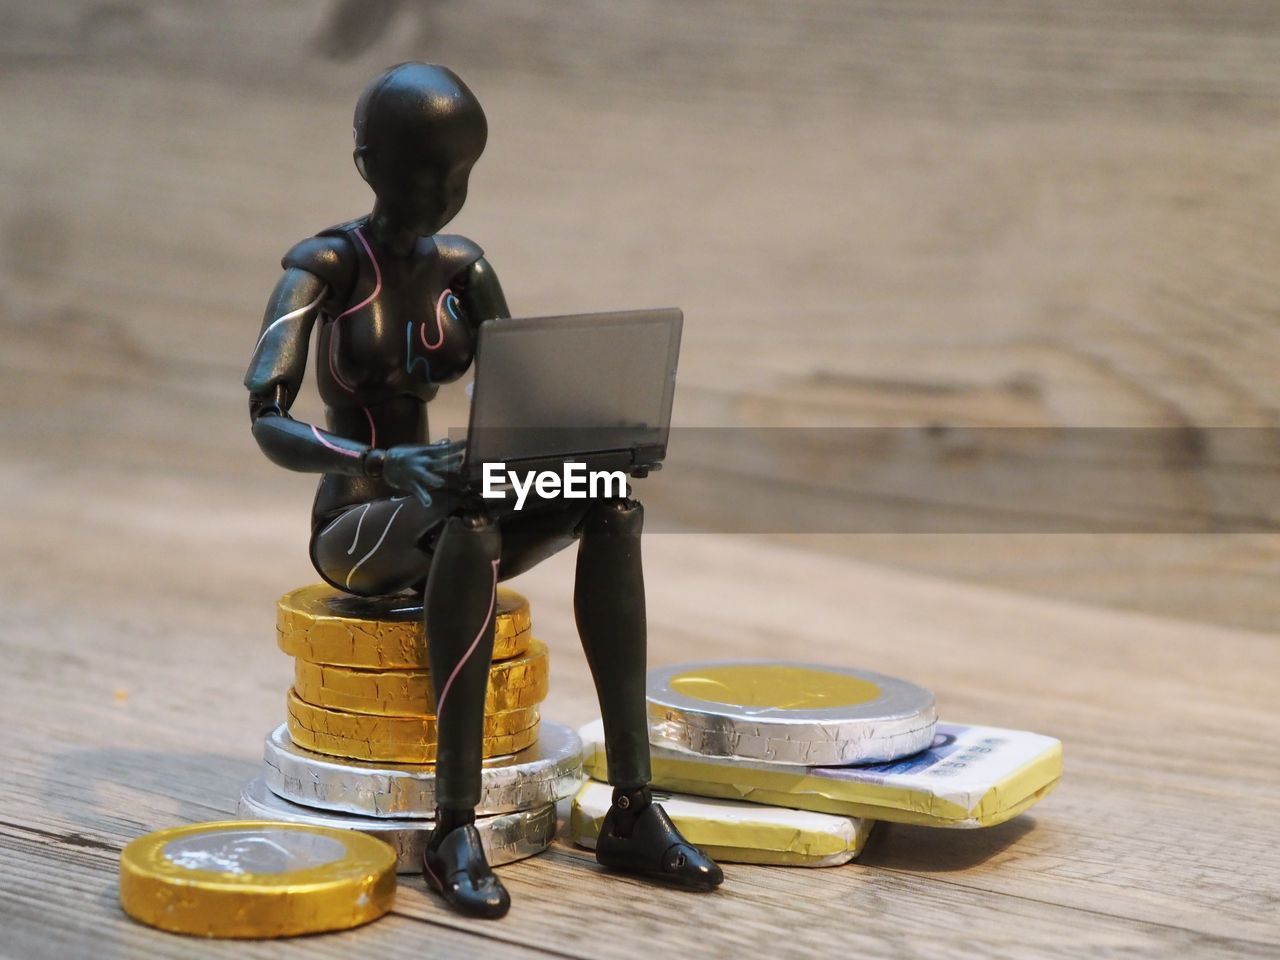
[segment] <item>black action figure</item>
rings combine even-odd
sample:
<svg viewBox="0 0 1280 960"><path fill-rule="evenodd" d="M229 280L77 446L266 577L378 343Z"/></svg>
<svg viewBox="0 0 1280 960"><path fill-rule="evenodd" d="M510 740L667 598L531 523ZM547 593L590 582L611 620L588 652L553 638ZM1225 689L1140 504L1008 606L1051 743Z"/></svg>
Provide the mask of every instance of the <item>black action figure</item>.
<svg viewBox="0 0 1280 960"><path fill-rule="evenodd" d="M372 215L323 231L287 252L245 380L256 442L272 461L292 470L322 473L312 516L311 557L326 582L355 595L374 596L423 590L438 723L437 812L423 867L428 884L458 910L487 918L503 916L510 905L507 893L487 864L473 820L480 793L484 699L493 644L495 585L579 540L574 602L577 625L602 707L613 798L596 847L600 864L692 888L709 889L722 883L720 867L685 841L648 792L650 773L645 697L646 623L640 548L643 509L635 499L549 501L516 513L487 511L481 502L439 495L462 458L460 445L428 442L427 404L441 384L457 380L471 364L480 322L510 315L497 278L477 245L459 236L436 234L463 206L470 171L486 144L487 124L479 103L457 76L440 66L409 62L388 70L369 85L356 105L355 166L377 195ZM320 320L316 373L328 424L324 431L287 415L303 381L309 338Z"/></svg>

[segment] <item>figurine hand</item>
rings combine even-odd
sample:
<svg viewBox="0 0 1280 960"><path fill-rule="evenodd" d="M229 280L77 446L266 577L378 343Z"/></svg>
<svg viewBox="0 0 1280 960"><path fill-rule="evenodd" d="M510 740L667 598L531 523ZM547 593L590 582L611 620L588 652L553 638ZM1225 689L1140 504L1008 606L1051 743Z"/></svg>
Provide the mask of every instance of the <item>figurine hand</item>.
<svg viewBox="0 0 1280 960"><path fill-rule="evenodd" d="M446 441L433 444L408 444L393 447L387 450L383 470L383 477L388 484L413 495L427 508L432 504L431 490L446 486L445 475L456 470L462 462L466 442Z"/></svg>

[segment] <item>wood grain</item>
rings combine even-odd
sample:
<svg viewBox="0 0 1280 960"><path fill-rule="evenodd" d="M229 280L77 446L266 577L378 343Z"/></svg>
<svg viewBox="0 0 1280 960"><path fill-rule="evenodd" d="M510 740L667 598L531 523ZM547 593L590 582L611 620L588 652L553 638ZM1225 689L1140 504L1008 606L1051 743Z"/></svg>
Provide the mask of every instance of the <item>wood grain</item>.
<svg viewBox="0 0 1280 960"><path fill-rule="evenodd" d="M1280 221L1280 8L1266 0L1215 3L769 0L515 6L503 3L66 3L0 5L0 426L4 559L0 561L0 956L538 955L624 957L685 953L690 917L698 926L692 955L1039 956L1272 956L1277 950L1277 766L1272 745L1280 541L1271 530L1280 340L1276 221ZM414 56L451 63L483 99L491 140L456 229L483 243L519 314L678 303L686 313L678 423L777 432L779 444L688 458L642 488L655 530L646 545L653 664L705 657L783 656L868 666L930 685L948 719L1032 729L1063 738L1068 772L1060 790L1029 815L990 831L883 830L857 864L824 872L731 866L722 892L695 898L606 874L569 845L502 871L516 904L505 924L465 923L407 881L394 915L364 930L282 944L199 944L132 925L115 905L116 855L126 841L154 828L227 816L282 711L291 665L273 644L274 597L313 578L303 545L313 479L277 471L251 447L240 378L281 253L299 238L369 207L349 158L353 95L379 66ZM931 502L884 447L825 460L820 430L939 426L975 469L1001 464L1010 445L964 447L964 437L999 428L1160 427L1161 442L1064 475L1033 459L1035 492L1065 525L1015 524L999 490ZM575 644L566 554L520 579L554 663L548 717L579 724L595 715L590 677ZM881 521L883 533L814 536L815 505ZM432 406L436 433L466 420L460 388ZM998 533L946 533L958 509Z"/></svg>
<svg viewBox="0 0 1280 960"><path fill-rule="evenodd" d="M708 657L789 657L866 664L929 684L947 717L1045 731L1066 743L1068 773L1060 790L1029 816L992 830L955 833L893 827L855 865L825 872L730 866L724 892L695 899L599 874L587 855L567 849L504 870L517 905L510 921L476 935L559 956L625 956L640 937L654 950L676 950L683 934L661 920L697 910L708 950L720 954L767 941L781 955L813 955L835 941L876 957L914 953L1066 956L1126 949L1135 954L1267 955L1279 938L1271 908L1280 880L1253 852L1276 844L1275 766L1267 737L1277 650L1273 637L1062 604L893 572L759 538L660 534L646 543L653 663ZM130 509L138 490L109 475L93 508L63 519L75 527L91 512L105 519L54 583L40 563L10 573L4 615L3 702L14 707L23 736L5 740L5 910L29 956L45 949L75 955L74 929L152 953L190 951L190 944L133 928L113 905L115 853L131 837L157 827L230 815L239 786L258 770L262 735L280 719L291 664L273 646L272 595L299 577L292 491L275 490L257 509L234 505L200 525L182 522L190 493L151 496L144 525ZM574 638L569 593L573 556L565 554L520 579L555 665L547 715L579 724L595 712L589 677ZM376 928L395 950L416 949L440 928L468 932L408 881L394 920ZM35 540L68 498L55 480L42 496L28 495L14 532L22 542ZM112 564L111 557L126 534L141 566ZM623 919L614 915L623 887L640 897ZM56 941L44 938L47 909L64 918ZM165 586L143 586L167 562ZM429 924L416 933L399 920Z"/></svg>
<svg viewBox="0 0 1280 960"><path fill-rule="evenodd" d="M677 417L681 423L726 426L1131 426L1167 428L1170 447L1213 427L1276 425L1274 240L1279 14L1267 0L1181 5L1093 0L1043 11L1037 4L803 1L780 13L772 3L577 5L518 14L505 4L367 4L358 30L347 4L230 8L190 3L67 2L6 10L0 95L11 131L0 151L0 276L4 281L0 431L27 446L127 444L131 457L210 458L210 431L231 442L241 413L234 389L281 251L319 227L368 209L368 193L350 168L348 119L353 93L381 63L417 56L452 62L483 96L493 135L457 229L484 243L518 311L528 314L678 302L688 316ZM998 489L966 504L895 498L895 461L864 453L864 476L827 492L803 486L741 491L747 517L783 510L776 530L813 524L807 509L852 504L876 528L919 536L825 541L844 554L1019 589L1266 630L1280 612L1270 580L1280 563L1272 511L1252 509L1280 499L1268 468L1243 493L1228 474L1232 458L1209 442L1193 469L1152 476L1106 461L1086 494L1039 459L1033 479L1075 532L1197 530L1172 538L1046 537L1044 511L1027 520L1008 510ZM707 484L739 477L751 463L729 457L695 479L654 488L671 516L698 517ZM461 422L464 400L441 397L436 428ZM153 400L90 391L143 382ZM952 517L994 532L947 539ZM1260 433L1253 453L1269 465L1275 444ZM175 406L192 420L186 432L164 425ZM1132 499L1107 496L1119 489L1148 491L1136 516Z"/></svg>

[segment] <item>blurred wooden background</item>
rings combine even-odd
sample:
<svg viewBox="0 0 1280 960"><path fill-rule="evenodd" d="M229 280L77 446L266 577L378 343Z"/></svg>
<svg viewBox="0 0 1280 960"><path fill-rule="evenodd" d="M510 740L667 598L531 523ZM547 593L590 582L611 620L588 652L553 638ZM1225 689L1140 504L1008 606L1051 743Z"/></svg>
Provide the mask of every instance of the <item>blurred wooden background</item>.
<svg viewBox="0 0 1280 960"><path fill-rule="evenodd" d="M657 542L653 554L696 588L744 606L678 625L665 613L656 655L808 652L800 621L826 604L823 650L928 681L964 718L1035 727L1082 745L1087 789L1059 796L1077 833L1033 832L1034 868L988 875L1007 911L1049 869L1071 909L1102 910L1115 898L1144 926L1107 928L1097 945L1236 948L1274 934L1250 919L1274 907L1227 858L1202 868L1213 849L1243 850L1222 813L1223 832L1196 838L1223 775L1239 785L1234 816L1259 831L1273 822L1250 805L1265 778L1250 765L1280 606L1280 518L1269 495L1280 406L1280 6L1272 0L966 0L577 0L567 3L244 0L0 0L0 426L5 632L12 690L45 697L41 733L67 757L87 724L117 742L233 743L235 756L186 756L176 809L138 801L126 780L163 795L173 756L84 752L79 761L101 778L106 820L83 820L73 787L49 801L44 778L19 805L65 847L68 822L90 837L63 879L97 915L119 836L226 808L229 784L250 773L264 703L275 703L286 665L258 635L275 594L312 576L303 547L313 479L276 470L252 448L240 378L284 249L320 228L367 211L371 197L350 163L354 95L381 66L414 57L448 63L476 90L490 118L490 141L455 229L484 245L518 314L678 304L687 312L676 418L687 427L941 427L939 457L959 441L968 466L1009 453L966 441L966 429L1004 427L1166 427L1149 458L1100 464L1087 490L1043 467L1026 475L1045 503L1066 505L1066 534L1036 516L1020 526L996 493L969 507L1002 533L905 533ZM796 477L797 463L823 463L820 445L796 462L780 446L744 463L694 461L641 488L652 516L732 530L734 514L854 503L901 531L940 505L893 495L890 458L872 448L844 476ZM917 888L896 846L874 895L937 897L975 930L985 922L945 881ZM1099 810L1094 791L1155 789L1157 767L1193 799L1133 814ZM591 703L581 659L558 658L566 720L586 720ZM941 849L946 871L969 864L974 850L930 837L907 843L909 871ZM535 608L571 642L561 559L534 584L557 582L560 604ZM1134 773L1114 736L1125 725L1162 758ZM1066 910L1038 932L1040 950L1069 945L1081 915ZM457 389L433 406L436 431L464 422L465 400ZM657 569L656 608L701 615ZM751 467L747 495L727 511L715 485ZM163 702L148 709L137 693L127 722L110 698L148 684ZM1161 887L1164 857L1182 849L1187 887ZM990 955L1020 955L996 930L973 941ZM10 762L48 778L40 742ZM1196 889L1201 898L1185 928L1162 925ZM1250 427L1243 451L1219 449L1222 427ZM1201 743L1186 757L1163 738L1166 724ZM1160 847L1121 855L1158 818ZM1139 503L1107 502L1110 480L1146 494ZM1096 827L1090 861L1067 853ZM216 672L258 671L241 691ZM1240 499L1239 471L1265 492ZM762 584L792 591L775 610ZM100 870L92 884L76 869L80 855ZM1047 682L1077 655L1078 676ZM952 944L945 922L924 942Z"/></svg>
<svg viewBox="0 0 1280 960"><path fill-rule="evenodd" d="M491 117L491 140L456 228L484 244L517 312L529 314L672 303L688 314L677 419L701 426L1166 426L1174 453L1206 427L1277 426L1280 286L1273 277L1280 203L1280 8L1269 2L898 3L642 2L514 5L493 0L403 3L7 2L0 5L0 98L7 133L0 151L0 431L25 459L75 448L90 466L125 465L147 475L176 460L242 476L245 496L296 486L248 448L239 379L282 250L318 228L367 211L370 196L351 168L349 120L354 94L381 65L414 57L449 62L474 86ZM976 507L1001 532L972 537L909 521L923 509L887 469L878 486L876 450L824 488L771 484L767 461L746 512L817 503L850 504L916 534L806 539L826 550L988 584L1243 626L1271 627L1280 611L1275 505L1235 523L1210 434L1192 465L1122 476L1181 531L1245 530L1231 535L1098 536L1130 508L1105 504L1106 471L1096 494L1042 469L1028 476L1047 503L1065 503L1078 536L1041 536L1042 522L1010 523L997 494ZM696 524L718 480L742 466L730 459L648 487L656 508ZM1263 433L1253 445L1253 482L1269 486L1280 445ZM444 396L436 428L460 421L463 400ZM781 474L796 464L773 452Z"/></svg>

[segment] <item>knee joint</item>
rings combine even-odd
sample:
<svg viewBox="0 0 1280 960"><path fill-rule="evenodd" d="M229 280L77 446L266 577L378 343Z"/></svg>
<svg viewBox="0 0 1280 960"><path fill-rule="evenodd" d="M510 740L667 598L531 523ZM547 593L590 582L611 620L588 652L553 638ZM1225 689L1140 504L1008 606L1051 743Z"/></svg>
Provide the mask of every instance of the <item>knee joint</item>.
<svg viewBox="0 0 1280 960"><path fill-rule="evenodd" d="M501 538L499 526L492 518L482 513L468 513L450 517L441 536L439 549L447 550L460 548L469 551L475 551L491 559L499 557L501 549Z"/></svg>
<svg viewBox="0 0 1280 960"><path fill-rule="evenodd" d="M627 497L597 501L589 509L582 523L582 532L637 536L642 532L644 516L643 505L637 500Z"/></svg>

